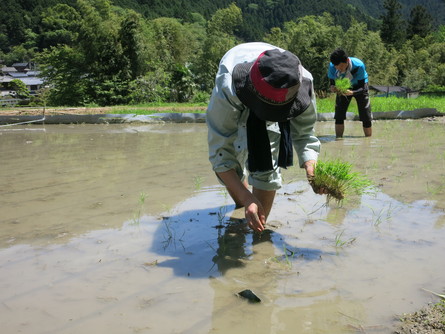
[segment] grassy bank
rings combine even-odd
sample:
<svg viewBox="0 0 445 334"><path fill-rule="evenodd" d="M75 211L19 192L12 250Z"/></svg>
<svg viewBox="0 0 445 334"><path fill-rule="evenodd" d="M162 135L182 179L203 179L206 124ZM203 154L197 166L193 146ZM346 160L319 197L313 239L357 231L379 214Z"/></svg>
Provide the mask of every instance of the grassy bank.
<svg viewBox="0 0 445 334"><path fill-rule="evenodd" d="M421 97L411 99L392 97L371 97L371 106L373 112L380 112L402 110L411 110L423 108L434 108L440 112L445 113L445 97L435 97L419 96ZM151 103L147 104L128 106L121 106L113 107L113 113L132 114L144 114L144 115L161 112L165 113L172 112L184 112L205 113L207 105L203 103L198 104L186 103ZM317 112L324 113L333 112L335 107L335 96L333 95L325 99L317 98ZM355 100L353 100L348 111L358 113Z"/></svg>
<svg viewBox="0 0 445 334"><path fill-rule="evenodd" d="M421 96L417 98L413 98L381 97L371 97L371 107L373 112L381 112L405 110L411 110L425 108L435 108L437 111L445 113L445 97ZM335 104L335 96L330 96L332 97L317 100L317 108L320 113L334 112ZM349 111L358 114L357 105L354 98L348 110Z"/></svg>
<svg viewBox="0 0 445 334"><path fill-rule="evenodd" d="M145 103L147 104L101 107L94 105L90 105L83 107L47 107L48 112L59 113L68 113L70 112L80 114L105 113L112 114L129 114L148 115L158 113L206 113L207 103ZM400 110L412 110L424 108L433 108L440 112L445 113L445 97L420 96L420 97L413 99L390 97L371 97L371 106L373 112L402 111ZM329 98L317 98L317 111L320 113L326 113L333 112L335 108L335 96L331 95ZM40 114L43 107L34 106L36 107L6 107L0 108L0 114L11 111L25 115L32 113L32 110ZM355 100L353 100L348 111L358 114L357 107Z"/></svg>

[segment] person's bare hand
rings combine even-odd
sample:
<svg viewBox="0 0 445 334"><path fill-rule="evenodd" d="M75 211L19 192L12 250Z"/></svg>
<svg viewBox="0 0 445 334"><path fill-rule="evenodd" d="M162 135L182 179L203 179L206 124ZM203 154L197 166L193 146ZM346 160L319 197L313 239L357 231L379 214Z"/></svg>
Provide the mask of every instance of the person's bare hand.
<svg viewBox="0 0 445 334"><path fill-rule="evenodd" d="M327 194L328 192L326 188L316 187L314 181L315 175L316 161L314 160L310 160L305 162L304 167L306 171L306 175L309 183L313 189L314 193L322 195L323 194Z"/></svg>
<svg viewBox="0 0 445 334"><path fill-rule="evenodd" d="M313 178L315 174L316 160L309 160L305 162L303 166L306 172L307 178Z"/></svg>
<svg viewBox="0 0 445 334"><path fill-rule="evenodd" d="M348 90L345 91L344 95L347 96L352 96L353 94L353 92L352 91L348 89Z"/></svg>
<svg viewBox="0 0 445 334"><path fill-rule="evenodd" d="M254 201L245 207L245 217L249 227L254 231L257 232L262 232L265 228L266 221L266 217L264 213L264 211L261 204L257 202Z"/></svg>
<svg viewBox="0 0 445 334"><path fill-rule="evenodd" d="M315 179L311 178L308 178L309 183L311 186L314 192L315 193L321 195L330 193L327 191L329 190L323 187L317 186L316 186L313 180Z"/></svg>

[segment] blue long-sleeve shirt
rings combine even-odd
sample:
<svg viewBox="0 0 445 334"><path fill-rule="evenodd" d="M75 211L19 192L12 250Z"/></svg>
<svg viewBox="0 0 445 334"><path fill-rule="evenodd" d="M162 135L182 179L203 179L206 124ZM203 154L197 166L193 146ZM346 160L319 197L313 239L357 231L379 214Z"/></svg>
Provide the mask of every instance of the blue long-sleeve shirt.
<svg viewBox="0 0 445 334"><path fill-rule="evenodd" d="M335 80L341 78L346 78L350 79L352 88L354 94L361 92L365 86L366 83L368 83L368 75L365 64L360 59L353 57L348 57L348 66L345 72L342 73L336 69L334 65L330 63L328 71L328 77L331 81L331 85L335 85Z"/></svg>

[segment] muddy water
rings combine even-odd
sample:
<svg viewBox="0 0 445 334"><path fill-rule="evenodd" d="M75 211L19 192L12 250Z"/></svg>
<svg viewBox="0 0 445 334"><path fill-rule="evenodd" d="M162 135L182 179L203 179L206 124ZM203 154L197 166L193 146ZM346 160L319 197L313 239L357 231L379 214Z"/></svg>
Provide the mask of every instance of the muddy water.
<svg viewBox="0 0 445 334"><path fill-rule="evenodd" d="M259 237L245 230L240 210L234 211L233 203L211 173L206 154L206 130L204 124L144 125L79 125L25 126L0 129L1 176L0 183L0 319L3 333L334 333L357 332L390 333L396 315L413 311L437 299L425 289L443 293L445 288L445 156L445 125L423 121L376 121L373 138L363 138L359 123L346 123L346 138L335 141L332 122L317 123L316 131L323 143L322 159L340 158L354 164L355 170L365 173L378 187L377 192L346 200L341 208L333 203L326 205L324 197L312 193L301 169L292 168L284 172L285 185L278 193L270 218L268 231ZM263 302L251 305L234 294L244 289L252 289Z"/></svg>

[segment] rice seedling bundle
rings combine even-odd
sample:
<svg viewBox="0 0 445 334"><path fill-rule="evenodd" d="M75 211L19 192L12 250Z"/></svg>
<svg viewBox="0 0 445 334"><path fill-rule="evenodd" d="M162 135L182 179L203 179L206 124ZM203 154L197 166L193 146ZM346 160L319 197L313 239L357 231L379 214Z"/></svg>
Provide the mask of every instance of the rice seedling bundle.
<svg viewBox="0 0 445 334"><path fill-rule="evenodd" d="M372 182L368 180L365 176L357 172L352 172L352 165L348 163L338 160L333 160L329 161L318 161L315 170L314 176L310 181L313 188L316 191L324 190L327 194L327 202L332 198L339 202L343 200L346 196L355 194L359 195L369 191L372 189Z"/></svg>
<svg viewBox="0 0 445 334"><path fill-rule="evenodd" d="M337 89L338 93L344 95L348 89L349 90L351 87L351 83L349 78L340 78L335 80L335 86Z"/></svg>

